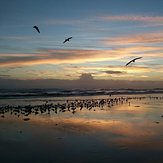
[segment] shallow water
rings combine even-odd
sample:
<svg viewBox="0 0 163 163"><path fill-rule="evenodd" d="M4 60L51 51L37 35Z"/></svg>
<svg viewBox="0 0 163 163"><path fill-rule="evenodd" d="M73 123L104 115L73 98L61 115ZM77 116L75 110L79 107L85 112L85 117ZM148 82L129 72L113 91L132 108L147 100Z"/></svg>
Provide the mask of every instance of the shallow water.
<svg viewBox="0 0 163 163"><path fill-rule="evenodd" d="M7 112L4 117L0 117L0 151L1 155L0 162L10 163L52 163L75 162L84 163L91 162L95 163L98 162L117 162L124 161L126 162L159 163L163 162L163 103L163 99L154 99L146 98L144 99L133 99L126 103L121 104L108 107L90 109L76 109L75 115L70 112L59 112L56 114L55 112L40 114L36 115L32 114L28 116L29 121L24 121L25 116L21 115L18 117ZM9 103L13 105L21 104L23 105L27 103L34 104L43 103L47 100L55 102L63 102L67 97L56 99L50 98L28 99L0 101L1 105L5 105ZM91 97L73 97L73 99L78 99L84 98L87 99L94 98L99 99L106 98L106 96L95 96ZM162 97L163 95L158 94L153 96ZM138 98L140 95L133 95ZM151 95L141 95L148 97Z"/></svg>

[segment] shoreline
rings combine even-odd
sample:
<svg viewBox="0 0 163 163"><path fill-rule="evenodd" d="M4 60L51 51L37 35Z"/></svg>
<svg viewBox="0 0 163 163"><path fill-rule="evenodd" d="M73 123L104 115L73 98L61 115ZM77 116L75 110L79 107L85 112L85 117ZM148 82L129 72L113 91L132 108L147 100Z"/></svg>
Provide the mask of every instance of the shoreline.
<svg viewBox="0 0 163 163"><path fill-rule="evenodd" d="M100 98L93 98L92 96L88 96L92 98L81 99L83 98L67 99L69 98L61 100L63 101L56 100L56 101L42 98L42 102L38 102L37 105L35 99L31 99L35 104L31 104L30 99L27 104L23 103L21 105L17 99L17 104L12 105L8 103L1 105L0 106L0 114L1 118L5 118L5 114L9 113L9 114L17 116L18 118L23 115L23 116L27 117L30 115L49 114L49 116L52 112L56 114L60 112L64 113L65 112L70 112L74 114L78 111L85 110L83 109L96 111L98 109L104 110L104 108L111 108L115 106L126 104L126 105L130 106L133 100L142 101L142 100L149 101L154 100L159 101L163 101L163 96L141 96L136 95L132 96L117 96L104 98L104 95ZM24 121L28 121L29 119L24 117ZM140 106L135 106L138 107Z"/></svg>
<svg viewBox="0 0 163 163"><path fill-rule="evenodd" d="M91 93L75 94L62 94L56 93L58 94L54 93L55 94L51 93L49 94L45 93L38 95L40 94L32 94L34 95L28 94L17 94L7 95L3 94L3 96L1 93L0 98L1 99L15 99L19 98L17 99L30 98L46 98L46 97L48 98L65 97L63 98L68 97L77 97L81 96L82 97L91 96L95 97L93 96L111 96L109 97L114 96L123 95L127 96L125 95L144 95L148 94L146 95L153 94L163 94L163 91L158 92L152 91L154 92L120 92L109 94L111 93Z"/></svg>

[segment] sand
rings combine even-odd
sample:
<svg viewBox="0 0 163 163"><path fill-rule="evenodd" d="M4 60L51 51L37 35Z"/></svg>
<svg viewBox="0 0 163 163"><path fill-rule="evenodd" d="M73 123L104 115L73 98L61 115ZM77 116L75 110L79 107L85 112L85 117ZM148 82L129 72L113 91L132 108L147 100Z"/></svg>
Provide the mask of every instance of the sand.
<svg viewBox="0 0 163 163"><path fill-rule="evenodd" d="M115 104L112 106L97 107L90 109L83 108L81 111L78 107L73 115L72 111L58 111L57 114L53 111L35 114L33 113L26 116L23 114L17 115L9 113L1 114L0 121L0 162L5 163L56 163L75 162L82 163L117 162L123 162L162 163L163 161L163 101L161 93L156 95L151 95L158 98L149 98L150 95L143 95L142 96L147 98L136 99L132 99L122 104ZM24 99L25 106L27 103L34 104L38 103L43 104L44 99L38 102ZM101 96L97 97L88 97L98 99L105 98ZM55 103L65 103L62 101L55 101ZM11 103L10 99L5 101ZM138 95L133 95L136 97L141 97ZM17 103L20 103L17 98Z"/></svg>

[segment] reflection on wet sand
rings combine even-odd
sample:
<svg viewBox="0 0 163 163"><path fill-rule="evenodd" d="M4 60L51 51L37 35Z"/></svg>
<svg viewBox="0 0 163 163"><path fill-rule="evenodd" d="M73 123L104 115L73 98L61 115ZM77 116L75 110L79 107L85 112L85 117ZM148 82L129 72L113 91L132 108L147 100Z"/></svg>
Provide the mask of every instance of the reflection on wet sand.
<svg viewBox="0 0 163 163"><path fill-rule="evenodd" d="M115 105L122 104L125 102L127 103L128 102L128 98L120 97L118 98L100 99L79 100L74 100L68 101L67 99L65 103L58 103L56 104L52 103L48 103L48 101L45 103L41 105L31 105L19 106L21 105L15 106L10 105L2 106L0 108L0 114L2 114L2 116L0 117L4 118L4 114L10 112L10 114L13 114L19 117L21 115L27 116L31 114L36 114L34 115L46 113L50 114L51 111L55 112L56 114L59 112L64 112L68 111L73 113L74 114L76 113L76 109L79 109L80 111L83 109L91 110L95 108L99 108L104 109L102 108L106 106L110 107Z"/></svg>
<svg viewBox="0 0 163 163"><path fill-rule="evenodd" d="M48 106L53 106L47 102L39 106L40 108L44 106L47 109L42 113L38 106L31 106L30 112L22 109L27 107L20 107L19 118L16 114L15 107L7 106L5 109L1 107L2 110L1 115L5 116L0 118L0 127L1 131L0 138L0 153L4 155L1 158L2 162L19 162L23 160L24 163L31 162L37 162L41 163L46 162L65 162L65 160L69 160L71 162L91 162L95 163L100 162L118 162L122 161L129 162L163 162L163 155L162 151L163 147L163 136L162 99L161 97L157 98L144 98L134 97L125 99L123 103L114 104L113 106L109 107L106 99L103 106L99 106L100 100L86 101L89 104L93 104L97 102L97 105L91 109L85 104L81 110L80 107L80 100L73 102L76 107L75 114L72 114L73 109L67 107L72 101L67 101L60 104L53 104L54 106L58 106L67 104L66 108L64 112L60 111L63 107L57 107L57 115L55 111L55 107L48 112ZM16 151L19 153L19 157L14 155L12 151ZM36 110L39 114L34 114ZM29 120L24 121L24 117ZM160 122L158 124L154 122Z"/></svg>
<svg viewBox="0 0 163 163"><path fill-rule="evenodd" d="M28 116L32 114L36 115L41 114L51 114L51 112L55 112L55 114L58 114L60 112L70 112L73 114L75 114L77 110L80 111L81 111L84 109L96 111L96 109L101 109L101 110L112 107L118 105L126 104L127 103L130 107L131 103L130 100L138 100L140 101L148 98L149 99L162 100L163 98L163 97L154 97L148 96L150 97L119 97L103 99L96 99L78 100L80 99L74 100L70 100L72 101L66 100L66 102L58 103L49 103L47 100L44 104L36 105L19 105L15 106L9 105L0 106L0 114L2 118L5 118L5 114L8 113L9 113L18 117L18 118L22 115L27 117ZM138 105L134 106L137 107L141 107ZM26 120L26 119L27 118L23 119Z"/></svg>

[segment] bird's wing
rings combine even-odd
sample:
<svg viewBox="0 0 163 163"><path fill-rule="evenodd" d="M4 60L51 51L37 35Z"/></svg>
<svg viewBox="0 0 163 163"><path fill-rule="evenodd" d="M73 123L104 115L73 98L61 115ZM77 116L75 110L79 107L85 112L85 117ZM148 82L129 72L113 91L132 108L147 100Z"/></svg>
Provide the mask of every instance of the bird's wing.
<svg viewBox="0 0 163 163"><path fill-rule="evenodd" d="M67 38L70 39L72 39L72 37Z"/></svg>
<svg viewBox="0 0 163 163"><path fill-rule="evenodd" d="M133 60L129 61L126 65L127 66L128 65L132 62L134 61Z"/></svg>
<svg viewBox="0 0 163 163"><path fill-rule="evenodd" d="M138 57L133 60L141 59L143 57Z"/></svg>
<svg viewBox="0 0 163 163"><path fill-rule="evenodd" d="M64 43L68 40L65 39L63 43Z"/></svg>
<svg viewBox="0 0 163 163"><path fill-rule="evenodd" d="M34 26L32 27L36 29L39 34L40 32L40 31L38 27L36 26Z"/></svg>
<svg viewBox="0 0 163 163"><path fill-rule="evenodd" d="M143 57L138 57L130 61L126 64L126 66L130 64L131 62L135 62L135 60L140 59Z"/></svg>
<svg viewBox="0 0 163 163"><path fill-rule="evenodd" d="M39 32L37 33L40 33L40 31L38 27L35 29Z"/></svg>

